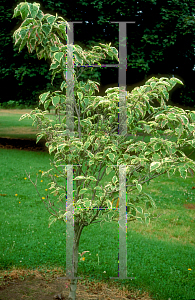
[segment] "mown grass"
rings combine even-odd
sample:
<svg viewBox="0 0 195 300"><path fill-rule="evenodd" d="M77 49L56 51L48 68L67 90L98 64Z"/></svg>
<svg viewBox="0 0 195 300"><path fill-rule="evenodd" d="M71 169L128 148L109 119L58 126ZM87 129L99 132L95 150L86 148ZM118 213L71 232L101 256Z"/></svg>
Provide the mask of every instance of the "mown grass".
<svg viewBox="0 0 195 300"><path fill-rule="evenodd" d="M0 137L18 138L31 139L36 139L36 133L38 133L39 132L36 126L32 126L33 121L30 119L26 118L20 121L19 120L22 115L26 113L29 113L33 110L29 109L22 109L24 110L19 109L13 110L9 109L5 111L0 109ZM46 116L50 116L50 119L54 119L53 113L54 111Z"/></svg>
<svg viewBox="0 0 195 300"><path fill-rule="evenodd" d="M181 299L195 299L195 217L194 210L187 210L182 204L189 203L195 203L195 189L191 188L195 186L194 177L188 177L185 181L177 174L170 179L164 175L153 180L149 186L144 186L145 191L152 195L158 207L154 210L148 209L156 215L162 214L159 218L153 219L148 227L136 222L129 222L127 226L127 276L137 278L133 280L116 280L119 286L125 284L129 290L139 289L143 291L149 291L154 300ZM48 267L46 268L59 267L66 268L66 224L60 220L48 227L48 219L50 215L43 203L39 198L33 185L27 178L25 171L30 172L33 182L38 174L37 186L42 198L47 194L49 179L41 176L42 171L50 169L49 158L54 157L46 153L0 149L1 170L0 175L0 221L0 268L5 270L13 267L34 269ZM84 228L80 239L79 252L87 251L84 261L79 261L78 275L91 280L113 281L109 277L118 277L118 249L119 245L118 226L117 221L112 223L94 224ZM107 177L106 182L111 178Z"/></svg>

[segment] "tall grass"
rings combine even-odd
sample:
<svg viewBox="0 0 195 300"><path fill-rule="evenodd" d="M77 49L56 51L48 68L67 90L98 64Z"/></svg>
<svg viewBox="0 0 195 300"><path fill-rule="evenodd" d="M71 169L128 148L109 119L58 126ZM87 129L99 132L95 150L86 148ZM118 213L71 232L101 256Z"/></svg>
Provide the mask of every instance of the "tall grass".
<svg viewBox="0 0 195 300"><path fill-rule="evenodd" d="M185 203L195 203L194 177L188 177L184 180L177 174L170 179L165 175L157 178L148 186L144 187L145 191L151 194L156 202L157 210L148 209L156 215L162 214L159 218L153 219L148 227L136 222L129 222L127 226L127 276L137 278L133 280L118 280L119 285L126 284L130 290L138 289L149 291L151 296L157 300L178 299L195 299L195 217L194 210L189 210L184 207ZM38 197L35 188L27 178L25 171L30 174L34 182L38 173L37 183L40 194L43 198L47 193L49 179L41 176L42 171L50 169L49 158L54 157L46 153L0 149L0 159L1 165L0 180L1 184L0 191L0 268L6 270L13 266L27 268L59 267L66 268L66 224L59 220L48 228L48 219L50 215L43 203ZM118 226L117 222L99 224L97 223L84 228L81 236L79 248L80 253L86 250L91 251L85 254L85 260L79 261L78 276L86 276L90 279L109 281L109 277L118 277L118 249L119 245Z"/></svg>

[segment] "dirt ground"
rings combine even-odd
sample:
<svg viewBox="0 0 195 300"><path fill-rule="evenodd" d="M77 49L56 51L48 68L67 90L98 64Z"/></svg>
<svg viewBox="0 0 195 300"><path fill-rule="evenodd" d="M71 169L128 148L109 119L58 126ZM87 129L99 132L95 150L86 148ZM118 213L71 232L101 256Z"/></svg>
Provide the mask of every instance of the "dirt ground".
<svg viewBox="0 0 195 300"><path fill-rule="evenodd" d="M0 271L0 300L19 300L23 299L28 300L41 300L62 299L67 300L69 291L69 280L61 279L57 277L64 277L63 271L57 268L51 271L52 270L47 270L47 272L41 272L37 270L20 270L14 269L11 271ZM101 282L90 282L86 279L84 280L79 280L77 286L77 300L126 300L130 299L143 300L152 300L148 293L142 292L138 290L135 292L131 292L127 290L123 286L123 290L119 290L113 282L108 284ZM59 297L62 289L67 291L63 298Z"/></svg>
<svg viewBox="0 0 195 300"><path fill-rule="evenodd" d="M28 151L37 151L48 152L48 148L45 146L45 142L43 140L38 142L36 145L36 140L28 139L29 140L23 139L5 138L0 138L0 148L5 149L16 149Z"/></svg>

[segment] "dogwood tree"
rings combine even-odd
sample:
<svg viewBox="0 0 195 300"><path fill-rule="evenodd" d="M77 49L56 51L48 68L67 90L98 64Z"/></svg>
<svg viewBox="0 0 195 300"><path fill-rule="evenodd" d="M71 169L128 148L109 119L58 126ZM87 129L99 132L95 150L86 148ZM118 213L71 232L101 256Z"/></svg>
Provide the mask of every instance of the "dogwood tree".
<svg viewBox="0 0 195 300"><path fill-rule="evenodd" d="M37 137L37 143L41 138L45 138L49 153L54 153L54 158L51 162L52 168L41 175L51 177L50 194L46 196L46 201L42 200L51 215L49 226L57 220L67 221L71 206L66 207L66 196L68 189L66 182L69 175L69 183L75 182L74 195L74 231L72 260L74 277L71 281L69 299L75 299L77 283L78 251L80 237L84 227L96 222L111 221L117 220L118 211L113 209L119 196L119 173L120 166L124 166L126 171L127 215L129 221L136 220L148 225L153 216L146 211L155 204L151 196L144 192L144 184L159 176L166 173L171 176L178 170L182 178L186 178L188 172L194 173L195 167L194 161L187 157L183 151L185 147L195 147L195 112L171 106L166 104L169 98L169 91L177 84L183 84L178 78L150 78L143 86L135 88L131 93L127 92L126 100L127 106L127 125L128 135L118 135L118 113L119 87L107 89L105 97L93 96L100 83L89 80L84 82L74 78L74 70L71 59L73 53L76 65L98 63L107 56L113 57L118 61L118 51L110 45L102 45L93 47L90 51L84 51L80 46L62 43L60 38L66 39L66 29L69 25L63 18L43 13L40 9L40 4L23 2L15 8L13 17L21 16L23 20L22 24L14 33L15 44L19 45L19 52L26 44L30 52L35 50L39 59L48 57L53 61L50 67L53 71L52 82L57 72L63 72L65 80L61 83L61 90L50 93L49 91L40 95L40 105L45 108L37 108L30 113L22 116L21 120L27 117L33 119L33 125L37 125L40 131ZM67 97L71 91L74 96L73 107L75 113L74 118L75 130L71 131L67 123L68 111L72 107ZM52 105L55 109L55 121L48 117L48 109ZM108 174L112 174L112 180L104 185L100 182L105 182ZM71 177L73 173L73 165L75 166L74 181ZM158 108L153 106L154 102L159 102ZM70 80L67 80L66 72L68 72ZM53 194L57 196L58 201L54 199ZM139 207L137 202L145 205ZM58 173L58 176L54 176L54 171ZM66 63L68 57L70 62ZM74 93L72 88L74 82Z"/></svg>

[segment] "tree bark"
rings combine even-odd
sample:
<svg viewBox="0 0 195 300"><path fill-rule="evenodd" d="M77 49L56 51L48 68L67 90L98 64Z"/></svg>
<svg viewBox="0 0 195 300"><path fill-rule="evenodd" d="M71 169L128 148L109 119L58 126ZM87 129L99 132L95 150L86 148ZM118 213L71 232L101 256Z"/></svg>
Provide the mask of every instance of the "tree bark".
<svg viewBox="0 0 195 300"><path fill-rule="evenodd" d="M74 223L74 233L73 250L73 257L74 273L73 278L77 277L78 261L78 257L79 243L81 234L84 227L84 225L83 224L79 224L79 221L78 221ZM68 300L76 300L76 299L77 279L71 279L70 288L69 293ZM65 293L63 290L61 294L62 300L64 296L65 298Z"/></svg>

